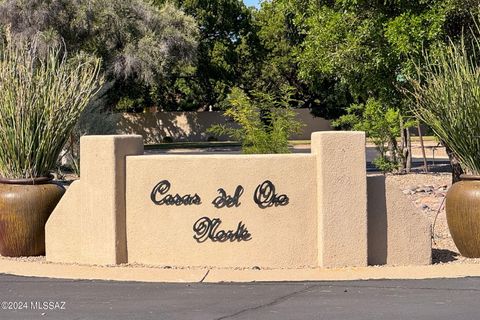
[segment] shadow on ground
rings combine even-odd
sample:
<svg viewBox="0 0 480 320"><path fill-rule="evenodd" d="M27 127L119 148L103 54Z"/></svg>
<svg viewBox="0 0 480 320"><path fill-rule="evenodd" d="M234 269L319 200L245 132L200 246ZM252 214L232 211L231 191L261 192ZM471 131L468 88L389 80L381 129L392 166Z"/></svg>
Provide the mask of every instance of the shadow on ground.
<svg viewBox="0 0 480 320"><path fill-rule="evenodd" d="M442 249L432 249L432 263L434 264L445 263L454 261L458 260L459 253L448 250Z"/></svg>

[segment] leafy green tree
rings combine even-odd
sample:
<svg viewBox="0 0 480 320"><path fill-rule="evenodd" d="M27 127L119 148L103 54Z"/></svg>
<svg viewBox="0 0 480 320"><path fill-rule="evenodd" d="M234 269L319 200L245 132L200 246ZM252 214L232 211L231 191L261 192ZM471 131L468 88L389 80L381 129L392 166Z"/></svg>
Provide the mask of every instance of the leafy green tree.
<svg viewBox="0 0 480 320"><path fill-rule="evenodd" d="M0 5L0 26L9 25L14 36L18 38L30 38L39 33L43 35L47 42L53 43L64 42L68 51L73 53L82 51L94 54L103 60L103 69L107 76L108 81L105 87L109 92L109 104L115 104L123 97L147 95L154 99L158 93L157 89L171 74L175 74L177 70L191 63L195 55L197 43L196 39L198 31L195 20L169 4L157 8L141 0L4 0Z"/></svg>
<svg viewBox="0 0 480 320"><path fill-rule="evenodd" d="M377 100L371 98L365 103L357 104L353 104L347 109L348 113L333 122L334 127L347 128L360 131L365 131L367 135L377 147L380 155L374 159L375 166L385 172L395 171L399 169L398 159L403 157L391 143L397 143L397 138L400 134L400 129L398 125L400 121L400 113L398 109L386 107Z"/></svg>
<svg viewBox="0 0 480 320"><path fill-rule="evenodd" d="M310 1L306 0L291 1L285 0L262 2L261 8L255 15L255 21L259 28L258 32L262 47L262 63L258 68L260 72L254 88L268 91L279 92L282 87L286 85L295 88L295 99L301 102L300 105L311 109L314 115L334 119L345 113L345 110L353 101L346 87L332 75L317 73L315 77L307 79L301 77L299 70L301 49L307 35L306 20L308 16L305 12L305 8L308 8Z"/></svg>
<svg viewBox="0 0 480 320"><path fill-rule="evenodd" d="M191 68L185 72L171 78L169 84L172 96L165 99L163 107L167 109L181 109L186 110L204 108L210 106L219 106L234 86L247 87L256 77L255 69L251 65L259 62L261 57L257 53L259 46L257 31L253 23L252 9L245 6L242 1L236 0L176 0L172 2L190 15L194 17L200 28L200 35L195 68ZM154 4L162 6L166 1L164 0L154 0Z"/></svg>
<svg viewBox="0 0 480 320"><path fill-rule="evenodd" d="M345 85L357 104L369 106L361 110L370 112L372 107L379 109L372 114L388 113L389 109L399 114L397 128L402 136L402 142L397 145L395 136L390 136L389 143L392 148L390 161L400 159L403 168L408 168L408 160L410 155L408 151L408 113L407 102L400 89L405 83L405 78L413 69L413 61L422 61L422 50L426 48L442 46L447 36L456 37L464 27L471 26L473 20L467 16L478 11L478 1L400 0L378 1L356 0L337 0L333 1L313 0L306 7L306 13L301 16L304 22L305 38L301 45L301 49L297 57L299 65L299 77L313 84L319 76L331 75ZM349 115L349 120L358 119L358 124L351 123L352 127L358 125L363 126L369 121L382 121L376 117L371 117L367 114L359 117ZM358 114L358 108L353 107L348 111ZM396 159L395 154L403 155Z"/></svg>

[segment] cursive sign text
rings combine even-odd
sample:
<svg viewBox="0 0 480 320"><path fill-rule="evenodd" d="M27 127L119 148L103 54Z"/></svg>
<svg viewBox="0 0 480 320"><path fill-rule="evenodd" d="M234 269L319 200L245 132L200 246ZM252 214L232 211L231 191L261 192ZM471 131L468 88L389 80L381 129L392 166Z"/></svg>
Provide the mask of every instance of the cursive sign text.
<svg viewBox="0 0 480 320"><path fill-rule="evenodd" d="M174 195L171 194L167 194L171 187L170 181L163 180L157 184L153 189L151 193L151 200L157 205L162 205L173 206L171 205L179 206L186 205L184 206L195 205L201 205L201 199L199 195L195 193L194 195L189 194L183 195L179 195L178 193Z"/></svg>
<svg viewBox="0 0 480 320"><path fill-rule="evenodd" d="M244 189L241 185L237 186L237 187L233 196L227 195L227 194L225 190L221 188L217 190L219 194L219 196L215 198L212 202L213 205L217 208L221 208L225 207L229 208L234 207L239 207L241 203L239 202L240 198L244 191Z"/></svg>
<svg viewBox="0 0 480 320"><path fill-rule="evenodd" d="M195 234L193 237L198 243L202 243L208 240L215 242L224 242L228 241L233 242L247 241L251 240L251 235L248 230L245 226L242 221L239 222L236 230L230 230L226 231L222 230L218 230L222 222L219 218L215 218L211 219L207 217L202 217L194 223L193 228Z"/></svg>
<svg viewBox="0 0 480 320"><path fill-rule="evenodd" d="M266 180L256 188L254 195L254 201L259 207L263 209L274 206L285 206L289 203L289 199L287 195L283 194L279 195L275 193L275 186L270 180Z"/></svg>

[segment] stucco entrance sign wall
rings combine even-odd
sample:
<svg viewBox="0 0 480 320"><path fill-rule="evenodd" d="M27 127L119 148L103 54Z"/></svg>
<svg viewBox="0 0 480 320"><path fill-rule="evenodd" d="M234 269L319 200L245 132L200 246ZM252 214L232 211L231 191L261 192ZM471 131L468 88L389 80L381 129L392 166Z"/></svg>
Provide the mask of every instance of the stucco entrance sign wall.
<svg viewBox="0 0 480 320"><path fill-rule="evenodd" d="M369 255L380 261L428 263L430 258L429 246L425 245L420 260L413 256L398 255L400 260L386 260L387 252L392 248L401 253L412 248L403 245L402 237L391 237L390 234L401 234L407 223L387 231L385 224L377 224L372 234L367 237L367 180L365 166L365 135L361 132L317 132L312 135L311 154L268 155L143 155L143 145L141 136L88 136L81 139L81 180L72 184L46 225L46 257L48 261L106 265L124 263L135 263L165 266L195 266L283 268L361 266L367 265ZM387 232L389 238L398 239L397 244L378 246L375 252L368 252L367 238L387 242ZM386 214L387 206L371 208L379 218ZM376 203L385 203L385 188L374 197ZM409 228L411 236L416 236L429 228Z"/></svg>
<svg viewBox="0 0 480 320"><path fill-rule="evenodd" d="M266 266L276 267L295 266L317 266L318 247L317 242L317 229L315 168L315 157L311 155L269 156L260 155L248 156L188 156L158 156L127 157L127 245L129 261L148 264L201 266L210 265L231 267Z"/></svg>
<svg viewBox="0 0 480 320"><path fill-rule="evenodd" d="M127 157L126 165L127 179L126 197L128 261L136 263L190 266L249 267L313 267L325 264L331 265L367 265L367 221L364 134L359 132L329 133L314 133L312 144L313 154L269 155L227 155L167 156L163 155ZM328 224L328 229L323 227L324 222ZM323 211L322 220L318 213Z"/></svg>

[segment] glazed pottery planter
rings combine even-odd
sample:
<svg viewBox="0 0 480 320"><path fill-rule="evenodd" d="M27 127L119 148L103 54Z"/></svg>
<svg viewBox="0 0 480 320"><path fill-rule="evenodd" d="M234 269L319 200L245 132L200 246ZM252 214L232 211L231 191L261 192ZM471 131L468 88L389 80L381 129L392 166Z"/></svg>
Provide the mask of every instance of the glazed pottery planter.
<svg viewBox="0 0 480 320"><path fill-rule="evenodd" d="M449 190L446 197L446 212L449 229L454 242L462 256L473 258L480 258L480 176L461 175L462 181L455 183Z"/></svg>
<svg viewBox="0 0 480 320"><path fill-rule="evenodd" d="M51 182L51 178L37 178L39 179L13 180L0 180L0 255L12 257L27 256L36 256L45 254L45 225L51 213L60 200L65 191L62 186Z"/></svg>

